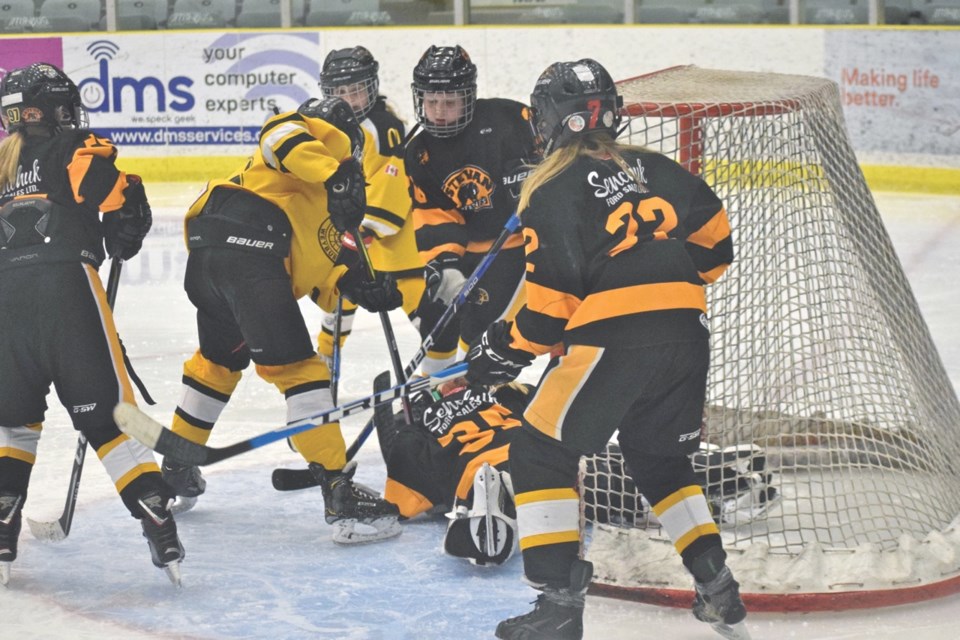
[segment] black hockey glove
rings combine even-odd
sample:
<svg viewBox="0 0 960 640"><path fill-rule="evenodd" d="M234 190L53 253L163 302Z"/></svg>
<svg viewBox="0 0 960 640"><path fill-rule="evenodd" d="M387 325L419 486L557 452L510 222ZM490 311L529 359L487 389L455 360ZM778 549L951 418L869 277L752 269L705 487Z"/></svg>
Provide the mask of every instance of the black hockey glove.
<svg viewBox="0 0 960 640"><path fill-rule="evenodd" d="M442 253L426 265L424 273L426 286L425 294L431 302L441 301L446 306L457 296L466 280L460 269L460 257L453 253Z"/></svg>
<svg viewBox="0 0 960 640"><path fill-rule="evenodd" d="M123 205L119 210L103 213L102 227L107 255L112 258L131 259L140 251L144 239L152 225L152 213L145 192L141 178L135 175L127 174L128 185L123 191L125 200Z"/></svg>
<svg viewBox="0 0 960 640"><path fill-rule="evenodd" d="M363 219L366 207L365 181L362 166L356 159L350 158L340 163L335 173L325 181L328 199L328 209L331 221L336 229L341 232L359 226Z"/></svg>
<svg viewBox="0 0 960 640"><path fill-rule="evenodd" d="M493 385L506 383L514 380L526 366L532 363L534 356L528 352L510 347L511 337L510 333L512 322L501 320L490 325L478 341L472 345L466 357L468 368L466 375L467 381L473 385Z"/></svg>
<svg viewBox="0 0 960 640"><path fill-rule="evenodd" d="M402 295L397 286L394 277L390 274L378 271L375 278L372 282L362 268L356 267L347 270L338 282L338 289L349 301L371 312L377 313L392 310L402 305Z"/></svg>

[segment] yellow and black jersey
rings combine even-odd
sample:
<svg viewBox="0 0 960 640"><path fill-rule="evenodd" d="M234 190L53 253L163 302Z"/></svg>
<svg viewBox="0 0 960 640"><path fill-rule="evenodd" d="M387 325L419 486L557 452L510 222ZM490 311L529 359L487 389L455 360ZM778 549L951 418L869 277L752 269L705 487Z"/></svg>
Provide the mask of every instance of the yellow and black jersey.
<svg viewBox="0 0 960 640"><path fill-rule="evenodd" d="M535 157L535 148L528 107L518 102L504 99L477 99L473 119L462 132L450 138L438 138L423 132L408 144L405 154L405 166L409 177L417 244L424 262L428 262L442 253L485 253L502 230L507 220L515 210L518 191L515 181L517 167ZM518 235L507 242L505 248L520 246L523 239Z"/></svg>
<svg viewBox="0 0 960 640"><path fill-rule="evenodd" d="M403 160L404 124L387 108L384 97L379 97L375 106L361 124L365 137L363 164L366 181L367 210L361 226L375 238L368 250L376 270L395 273L421 270L424 264L417 251L413 225L408 223L411 207L407 177Z"/></svg>
<svg viewBox="0 0 960 640"><path fill-rule="evenodd" d="M613 161L581 156L561 173L535 191L527 208L521 212L526 240L526 305L518 312L513 329L513 346L542 355L559 343L612 347L633 347L665 342L700 339L707 335L704 285L717 279L733 260L733 247L727 215L720 199L704 182L661 154L626 151L623 158L640 179L639 184Z"/></svg>
<svg viewBox="0 0 960 640"><path fill-rule="evenodd" d="M272 204L286 215L291 228L290 248L286 263L295 296L299 298L316 290L320 293L316 303L328 312L335 307L336 297L335 283L346 268L337 262L341 246L341 237L329 219L325 182L351 154L349 137L334 126L319 118L307 118L294 111L272 116L261 128L257 150L244 166L227 178L210 181L205 190L186 214L186 223L201 214L214 189L234 189L247 191Z"/></svg>
<svg viewBox="0 0 960 640"><path fill-rule="evenodd" d="M104 260L103 242L99 222L99 213L113 211L123 206L127 176L114 165L117 151L112 142L87 129L67 129L51 137L27 136L21 151L16 179L12 185L0 193L0 208L13 200L47 200L46 209L49 215L39 213L40 217L46 216L46 221L40 227L21 216L4 216L6 231L0 232L0 239L5 249L9 249L7 240L35 258L13 261L13 252L5 252L3 263L9 266L46 261L81 261L97 266ZM21 243L30 243L34 248L28 249Z"/></svg>
<svg viewBox="0 0 960 640"><path fill-rule="evenodd" d="M425 410L421 419L414 425L401 424L393 436L387 439L381 434L381 447L386 463L387 479L384 497L398 506L403 517L409 518L438 506L451 507L457 501L467 500L476 472L485 463L506 470L508 464L510 440L514 429L520 426L520 420L488 391L467 388L450 395Z"/></svg>

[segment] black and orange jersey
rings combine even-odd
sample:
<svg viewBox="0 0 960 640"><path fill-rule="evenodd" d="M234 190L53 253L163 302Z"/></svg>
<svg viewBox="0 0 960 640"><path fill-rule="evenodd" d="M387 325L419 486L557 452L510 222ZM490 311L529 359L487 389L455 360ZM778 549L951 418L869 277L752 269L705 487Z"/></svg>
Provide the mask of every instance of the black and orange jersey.
<svg viewBox="0 0 960 640"><path fill-rule="evenodd" d="M425 263L443 253L462 255L466 252L484 253L498 236L515 208L519 189L512 182L520 165L535 158L535 149L529 109L521 103L504 99L480 99L476 103L473 119L465 129L451 138L438 138L426 133L419 134L406 146L405 167L409 177L417 244ZM523 244L519 234L505 245L508 249Z"/></svg>
<svg viewBox="0 0 960 640"><path fill-rule="evenodd" d="M455 502L467 500L477 470L485 463L505 470L508 464L510 440L513 430L522 423L509 409L498 402L489 391L467 388L446 397L440 402L426 409L420 421L414 425L401 424L387 446L381 445L387 468L387 479L384 497L398 506L403 517L409 518L439 506L450 508Z"/></svg>
<svg viewBox="0 0 960 640"><path fill-rule="evenodd" d="M295 111L278 114L268 119L261 129L258 148L247 163L227 178L210 181L206 189L185 215L185 232L191 220L200 214L214 189L243 189L275 205L286 215L292 229L287 267L295 296L299 298L316 291L316 303L328 312L334 308L337 294L336 283L346 268L339 263L341 236L329 219L325 182L351 154L350 138L333 125L319 118L304 117Z"/></svg>
<svg viewBox="0 0 960 640"><path fill-rule="evenodd" d="M659 343L702 338L707 335L705 285L717 279L733 260L733 245L726 211L717 195L700 179L663 155L626 149L623 157L640 180L639 184L612 160L600 160L583 155L533 193L528 207L521 212L526 240L526 305L518 312L513 329L513 346L539 355L561 343L611 347L633 347Z"/></svg>
<svg viewBox="0 0 960 640"><path fill-rule="evenodd" d="M51 137L26 136L21 150L15 182L0 193L0 207L16 198L44 198L58 206L51 211L62 219L46 221L44 228L49 230L49 238L44 238L36 232L38 261L82 261L98 266L104 258L102 235L99 224L99 213L113 211L123 207L127 176L115 166L117 151L111 141L88 129L66 129ZM19 242L27 232L25 228Z"/></svg>

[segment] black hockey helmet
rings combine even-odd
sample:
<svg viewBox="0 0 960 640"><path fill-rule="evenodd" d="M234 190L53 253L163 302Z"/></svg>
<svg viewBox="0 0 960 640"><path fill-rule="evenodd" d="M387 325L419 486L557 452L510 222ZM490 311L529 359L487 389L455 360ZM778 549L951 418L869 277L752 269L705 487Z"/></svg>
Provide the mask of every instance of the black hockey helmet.
<svg viewBox="0 0 960 640"><path fill-rule="evenodd" d="M379 94L379 80L378 75L379 65L369 50L362 46L333 50L325 58L321 72L319 85L324 96L329 97L345 97L356 92L362 99L348 101L353 107L354 113L358 121L362 121L374 106Z"/></svg>
<svg viewBox="0 0 960 640"><path fill-rule="evenodd" d="M60 68L48 63L35 63L25 67L13 70L6 74L0 84L0 121L5 129L12 133L19 131L29 126L44 126L55 132L65 127L86 127L88 123L87 114L83 106L77 86Z"/></svg>
<svg viewBox="0 0 960 640"><path fill-rule="evenodd" d="M531 95L531 106L533 110L533 122L545 155L565 144L579 134L606 130L612 137L616 136L621 117L622 98L618 95L615 83L605 68L593 59L582 59L574 62L557 62L549 66L540 76Z"/></svg>
<svg viewBox="0 0 960 640"><path fill-rule="evenodd" d="M477 70L466 51L460 46L429 46L414 69L412 88L414 103L414 110L418 121L426 131L437 137L451 137L465 128L472 121L476 100L476 88ZM443 94L446 99L462 101L462 109L455 120L436 122L428 120L424 108L424 94Z"/></svg>
<svg viewBox="0 0 960 640"><path fill-rule="evenodd" d="M350 105L344 100L338 97L332 97L323 99L313 98L309 99L300 105L297 112L306 119L314 118L320 119L334 126L347 135L350 140L352 156L361 162L364 144L364 133L358 122Z"/></svg>

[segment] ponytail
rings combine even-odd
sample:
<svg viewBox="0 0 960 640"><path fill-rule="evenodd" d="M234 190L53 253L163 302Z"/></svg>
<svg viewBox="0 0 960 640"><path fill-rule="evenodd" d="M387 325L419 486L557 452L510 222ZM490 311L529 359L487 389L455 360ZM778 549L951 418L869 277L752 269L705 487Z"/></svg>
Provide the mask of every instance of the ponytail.
<svg viewBox="0 0 960 640"><path fill-rule="evenodd" d="M567 144L554 151L537 166L522 186L518 208L519 213L528 207L534 191L560 174L582 155L590 156L601 160L612 160L640 186L643 186L635 168L630 166L623 157L623 151L649 152L651 150L638 146L619 143L605 131L597 131L575 137Z"/></svg>
<svg viewBox="0 0 960 640"><path fill-rule="evenodd" d="M18 131L9 135L7 138L0 142L0 192L13 187L16 182L17 174L23 143L23 133Z"/></svg>

